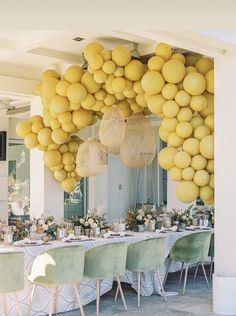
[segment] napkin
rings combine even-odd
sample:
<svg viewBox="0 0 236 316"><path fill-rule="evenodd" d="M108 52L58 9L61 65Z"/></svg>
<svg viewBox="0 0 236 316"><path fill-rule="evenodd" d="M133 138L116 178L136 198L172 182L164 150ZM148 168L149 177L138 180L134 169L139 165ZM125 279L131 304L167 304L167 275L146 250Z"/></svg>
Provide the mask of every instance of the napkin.
<svg viewBox="0 0 236 316"><path fill-rule="evenodd" d="M41 240L33 241L28 238L25 238L25 239L14 242L14 245L17 246L28 244L33 244L31 245L36 244L43 244L43 241Z"/></svg>
<svg viewBox="0 0 236 316"><path fill-rule="evenodd" d="M76 239L76 236L74 234L70 234L66 237L62 238L62 242L65 242L71 240Z"/></svg>
<svg viewBox="0 0 236 316"><path fill-rule="evenodd" d="M112 232L108 232L104 234L104 238L106 238L110 237L111 233Z"/></svg>

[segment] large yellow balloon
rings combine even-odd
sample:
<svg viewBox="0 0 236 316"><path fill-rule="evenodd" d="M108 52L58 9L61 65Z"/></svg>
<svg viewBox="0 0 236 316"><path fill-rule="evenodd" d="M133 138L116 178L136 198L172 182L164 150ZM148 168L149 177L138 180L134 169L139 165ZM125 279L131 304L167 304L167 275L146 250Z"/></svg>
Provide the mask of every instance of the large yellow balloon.
<svg viewBox="0 0 236 316"><path fill-rule="evenodd" d="M143 76L141 80L142 87L146 93L147 92L150 95L156 94L160 93L163 88L165 84L164 78L163 78L162 74L156 71L147 71Z"/></svg>
<svg viewBox="0 0 236 316"><path fill-rule="evenodd" d="M177 167L174 167L170 169L170 178L174 181L178 181L182 180L182 169L181 169Z"/></svg>
<svg viewBox="0 0 236 316"><path fill-rule="evenodd" d="M198 185L199 187L206 186L208 184L210 177L209 179L209 175L207 171L203 170L200 170L196 171L196 172L194 176L194 179L193 179L196 185Z"/></svg>
<svg viewBox="0 0 236 316"><path fill-rule="evenodd" d="M177 115L179 111L179 107L177 103L173 100L169 100L167 101L163 104L163 106L162 111L165 117L173 118L173 117L177 116Z"/></svg>
<svg viewBox="0 0 236 316"><path fill-rule="evenodd" d="M88 62L91 56L92 57L94 55L99 53L104 50L104 48L100 43L96 42L91 42L93 43L90 43L85 47L83 52L85 58Z"/></svg>
<svg viewBox="0 0 236 316"><path fill-rule="evenodd" d="M68 178L67 178L61 182L61 186L64 191L67 192L71 192L75 190L76 188L76 179L72 177Z"/></svg>
<svg viewBox="0 0 236 316"><path fill-rule="evenodd" d="M200 141L200 147L199 145L200 152L205 158L209 159L213 159L214 157L214 137L213 135L209 135L205 137Z"/></svg>
<svg viewBox="0 0 236 316"><path fill-rule="evenodd" d="M156 94L148 97L147 102L148 107L151 112L158 115L158 114L162 113L162 111L163 105L166 100L161 94Z"/></svg>
<svg viewBox="0 0 236 316"><path fill-rule="evenodd" d="M140 61L136 60L131 60L125 67L125 77L130 80L135 81L140 80L144 72L144 67L142 63Z"/></svg>
<svg viewBox="0 0 236 316"><path fill-rule="evenodd" d="M197 155L196 155L192 157L191 166L194 170L198 170L205 169L205 168L207 165L207 159L201 155L199 154Z"/></svg>
<svg viewBox="0 0 236 316"><path fill-rule="evenodd" d="M161 167L166 170L169 170L175 166L174 159L175 156L177 152L178 152L176 148L170 147L166 147L161 150L158 155L158 162Z"/></svg>
<svg viewBox="0 0 236 316"><path fill-rule="evenodd" d="M200 143L198 139L194 138L189 138L185 140L183 144L183 150L192 156L194 156L198 154L199 154L200 150L199 149L199 145Z"/></svg>
<svg viewBox="0 0 236 316"><path fill-rule="evenodd" d="M132 56L130 50L127 48L123 46L118 46L112 50L112 60L119 66L123 66L127 65L130 61Z"/></svg>
<svg viewBox="0 0 236 316"><path fill-rule="evenodd" d="M182 122L178 123L176 128L176 132L180 137L185 138L190 137L191 135L193 130L192 127L191 123L187 122Z"/></svg>
<svg viewBox="0 0 236 316"><path fill-rule="evenodd" d="M28 134L32 132L32 124L28 121L21 121L17 124L16 128L16 132L18 135L19 136L23 138Z"/></svg>
<svg viewBox="0 0 236 316"><path fill-rule="evenodd" d="M48 167L54 167L60 164L62 160L62 158L61 153L57 150L46 150L44 154L44 164Z"/></svg>
<svg viewBox="0 0 236 316"><path fill-rule="evenodd" d="M24 139L25 146L29 149L33 149L34 148L38 145L38 142L37 135L33 133L30 133L26 135Z"/></svg>
<svg viewBox="0 0 236 316"><path fill-rule="evenodd" d="M206 87L206 80L204 76L202 74L198 73L189 73L184 79L183 84L184 90L191 95L199 95L203 93L205 91Z"/></svg>
<svg viewBox="0 0 236 316"><path fill-rule="evenodd" d="M86 110L82 108L76 111L73 111L72 115L72 119L73 123L78 127L76 128L82 128L87 126L91 123L93 118L92 113L92 111L90 111Z"/></svg>
<svg viewBox="0 0 236 316"><path fill-rule="evenodd" d="M59 128L57 129L56 129L52 131L52 135L51 136L53 141L57 144L62 144L66 142L67 142L68 138L69 138L69 134L62 129L63 128Z"/></svg>
<svg viewBox="0 0 236 316"><path fill-rule="evenodd" d="M52 130L49 128L44 128L40 130L38 134L38 140L40 144L44 146L48 146L51 142L52 144L52 137L51 139Z"/></svg>
<svg viewBox="0 0 236 316"><path fill-rule="evenodd" d="M87 91L85 87L82 84L78 83L74 83L70 85L67 90L67 96L72 103L79 103L85 99L87 95Z"/></svg>
<svg viewBox="0 0 236 316"><path fill-rule="evenodd" d="M190 155L187 152L181 151L177 153L176 154L174 158L174 162L177 167L183 169L189 167L191 163L191 159Z"/></svg>
<svg viewBox="0 0 236 316"><path fill-rule="evenodd" d="M206 90L210 93L214 94L214 69L213 69L208 72L207 73L205 77L206 77Z"/></svg>
<svg viewBox="0 0 236 316"><path fill-rule="evenodd" d="M64 181L62 180L66 179L67 175L67 172L63 169L59 170L54 171L54 178L58 181Z"/></svg>
<svg viewBox="0 0 236 316"><path fill-rule="evenodd" d="M204 186L200 188L200 192L199 194L200 198L204 201L207 201L212 199L214 195L214 190L208 185L206 186Z"/></svg>
<svg viewBox="0 0 236 316"><path fill-rule="evenodd" d="M182 178L187 181L191 181L194 177L195 171L192 167L188 167L184 169L183 168L182 174Z"/></svg>
<svg viewBox="0 0 236 316"><path fill-rule="evenodd" d="M192 181L181 181L176 188L176 195L181 202L188 203L193 202L197 198L199 193L199 189L197 185Z"/></svg>
<svg viewBox="0 0 236 316"><path fill-rule="evenodd" d="M164 43L161 42L156 45L155 50L156 55L161 57L165 60L169 60L172 54L172 47L169 45L165 43Z"/></svg>
<svg viewBox="0 0 236 316"><path fill-rule="evenodd" d="M186 73L186 70L184 64L178 60L174 59L171 59L164 64L162 68L162 74L165 80L169 83L177 83L181 82L184 78Z"/></svg>

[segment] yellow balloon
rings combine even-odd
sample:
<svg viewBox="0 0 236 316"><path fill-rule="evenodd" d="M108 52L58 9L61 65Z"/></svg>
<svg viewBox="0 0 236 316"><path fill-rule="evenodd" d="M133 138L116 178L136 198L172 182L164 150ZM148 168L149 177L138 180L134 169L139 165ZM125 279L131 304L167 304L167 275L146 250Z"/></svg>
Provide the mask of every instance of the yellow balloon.
<svg viewBox="0 0 236 316"><path fill-rule="evenodd" d="M188 153L183 151L180 151L175 155L174 160L175 166L177 166L179 168L183 169L189 167L191 163L191 157Z"/></svg>
<svg viewBox="0 0 236 316"><path fill-rule="evenodd" d="M165 99L170 100L174 99L177 92L178 92L178 88L175 84L169 83L165 84L165 85L162 90L162 95Z"/></svg>
<svg viewBox="0 0 236 316"><path fill-rule="evenodd" d="M196 155L192 157L191 166L194 170L198 170L205 169L207 165L207 159L201 155L199 154L197 155Z"/></svg>
<svg viewBox="0 0 236 316"><path fill-rule="evenodd" d="M59 146L61 145L54 143L52 143L48 145L47 150L55 149L59 149Z"/></svg>
<svg viewBox="0 0 236 316"><path fill-rule="evenodd" d="M179 111L179 107L177 103L173 100L169 100L167 101L163 104L163 106L162 111L165 117L173 118L173 117L177 116L177 115Z"/></svg>
<svg viewBox="0 0 236 316"><path fill-rule="evenodd" d="M176 94L175 96L175 100L178 105L182 107L184 107L188 105L189 105L190 101L190 96L187 92L183 90L179 90Z"/></svg>
<svg viewBox="0 0 236 316"><path fill-rule="evenodd" d="M43 120L43 117L39 115L33 115L30 119L29 121L33 124L34 123L36 123L41 122L42 124Z"/></svg>
<svg viewBox="0 0 236 316"><path fill-rule="evenodd" d="M181 62L185 65L185 56L183 54L179 53L174 53L173 55L172 53L171 59L175 59Z"/></svg>
<svg viewBox="0 0 236 316"><path fill-rule="evenodd" d="M199 73L200 73L205 76L207 72L208 72L212 69L214 68L214 61L211 59L206 57L202 57L204 58L200 58L196 63L195 66Z"/></svg>
<svg viewBox="0 0 236 316"><path fill-rule="evenodd" d="M206 109L200 112L200 115L204 118L209 115L214 113L214 95L210 93L206 92L204 92L204 96L206 97L207 101L207 105Z"/></svg>
<svg viewBox="0 0 236 316"><path fill-rule="evenodd" d="M201 139L199 149L200 149L200 153L206 158L209 159L213 159L214 157L214 137L213 135L209 135Z"/></svg>
<svg viewBox="0 0 236 316"><path fill-rule="evenodd" d="M133 100L130 104L130 107L134 114L135 113L141 113L143 111L143 107L142 107L139 105L134 101Z"/></svg>
<svg viewBox="0 0 236 316"><path fill-rule="evenodd" d="M71 122L63 124L62 125L62 129L66 132L70 133L75 132L77 128L76 128L75 124L74 124Z"/></svg>
<svg viewBox="0 0 236 316"><path fill-rule="evenodd" d="M103 65L104 61L101 55L99 54L95 54L91 56L88 61L90 66L94 69L96 70L100 69Z"/></svg>
<svg viewBox="0 0 236 316"><path fill-rule="evenodd" d="M58 115L58 121L62 124L70 123L72 119L72 115L70 111L68 111L63 113L62 113Z"/></svg>
<svg viewBox="0 0 236 316"><path fill-rule="evenodd" d="M51 99L52 97L56 95L56 87L59 81L60 80L58 80L54 78L50 78L43 81L42 88L42 95L47 98Z"/></svg>
<svg viewBox="0 0 236 316"><path fill-rule="evenodd" d="M91 123L93 118L92 115L92 111L90 111L86 110L82 108L76 111L73 111L72 115L72 119L73 123L78 127L76 128L82 128L87 126Z"/></svg>
<svg viewBox="0 0 236 316"><path fill-rule="evenodd" d="M148 61L148 69L151 70L161 72L163 66L165 62L165 61L162 57L158 56L155 56L151 57Z"/></svg>
<svg viewBox="0 0 236 316"><path fill-rule="evenodd" d="M57 95L56 95L52 98L51 103L51 107L54 112L58 114L60 113L64 113L64 112L68 111L69 107L69 102L68 98Z"/></svg>
<svg viewBox="0 0 236 316"><path fill-rule="evenodd" d="M199 193L199 189L197 185L192 181L181 181L176 188L176 195L179 200L185 203L188 203L193 202L197 198Z"/></svg>
<svg viewBox="0 0 236 316"><path fill-rule="evenodd" d="M214 189L214 174L211 174L209 178L209 186Z"/></svg>
<svg viewBox="0 0 236 316"><path fill-rule="evenodd" d="M156 55L161 57L165 60L169 60L172 54L172 47L169 45L165 43L164 43L161 42L156 45L155 50Z"/></svg>
<svg viewBox="0 0 236 316"><path fill-rule="evenodd" d="M62 190L64 190L66 192L71 192L75 190L76 188L76 182L75 178L69 177L71 178L67 178L65 179L61 182L61 186Z"/></svg>
<svg viewBox="0 0 236 316"><path fill-rule="evenodd" d="M161 123L161 125L166 131L170 132L174 132L178 123L178 120L175 118L164 118Z"/></svg>
<svg viewBox="0 0 236 316"><path fill-rule="evenodd" d="M125 77L130 80L135 81L140 80L144 72L144 67L142 63L140 61L136 60L131 60L125 67Z"/></svg>
<svg viewBox="0 0 236 316"><path fill-rule="evenodd" d="M211 133L210 129L207 126L203 125L202 126L198 126L195 130L194 133L194 137L198 139L198 140L202 140L205 137L211 134Z"/></svg>
<svg viewBox="0 0 236 316"><path fill-rule="evenodd" d="M34 148L38 145L38 142L37 135L33 133L30 133L26 135L24 139L25 146L29 149L33 149Z"/></svg>
<svg viewBox="0 0 236 316"><path fill-rule="evenodd" d="M62 158L61 153L57 150L49 150L45 151L43 159L44 159L44 164L48 167L54 167L60 164L62 160Z"/></svg>
<svg viewBox="0 0 236 316"><path fill-rule="evenodd" d="M212 159L213 160L208 160L206 168L206 169L211 175L214 171L214 160Z"/></svg>
<svg viewBox="0 0 236 316"><path fill-rule="evenodd" d="M183 144L184 140L183 138L179 137L177 133L175 132L171 132L168 137L168 146L176 147L177 148L181 146Z"/></svg>
<svg viewBox="0 0 236 316"><path fill-rule="evenodd" d="M194 156L198 154L199 154L200 150L199 149L199 145L200 143L198 139L194 138L189 138L185 140L183 144L183 150L192 156Z"/></svg>
<svg viewBox="0 0 236 316"><path fill-rule="evenodd" d="M174 181L178 181L182 180L182 169L181 169L177 167L174 167L170 169L170 178Z"/></svg>
<svg viewBox="0 0 236 316"><path fill-rule="evenodd" d="M176 132L179 136L183 138L187 138L191 136L193 130L192 127L191 123L187 122L182 122L178 123L176 128Z"/></svg>
<svg viewBox="0 0 236 316"><path fill-rule="evenodd" d="M107 93L105 99L104 97L104 101L103 99L105 105L110 106L114 104L115 104L116 100L115 96L111 94Z"/></svg>
<svg viewBox="0 0 236 316"><path fill-rule="evenodd" d="M42 81L44 81L50 78L54 78L59 79L60 76L59 75L55 70L51 69L49 69L45 70L42 74L41 79L42 77Z"/></svg>
<svg viewBox="0 0 236 316"><path fill-rule="evenodd" d="M94 55L99 53L104 50L104 48L100 43L96 42L91 42L93 43L89 43L84 49L84 53L83 51L85 59L89 61L90 58Z"/></svg>
<svg viewBox="0 0 236 316"><path fill-rule="evenodd" d="M87 89L88 93L95 93L101 88L101 84L97 83L94 79L93 75L87 72L86 71L82 77L81 82L84 86Z"/></svg>
<svg viewBox="0 0 236 316"><path fill-rule="evenodd" d="M57 118L51 118L50 121L50 125L53 130L61 127L61 123L59 122Z"/></svg>
<svg viewBox="0 0 236 316"><path fill-rule="evenodd" d="M208 183L210 178L208 172L205 170L200 170L196 171L196 172L194 176L194 179L193 179L196 185L198 185L200 187L206 186Z"/></svg>
<svg viewBox="0 0 236 316"><path fill-rule="evenodd" d="M120 66L124 66L128 64L130 62L132 55L129 49L123 46L116 46L112 51L112 59L116 64L116 65Z"/></svg>
<svg viewBox="0 0 236 316"><path fill-rule="evenodd" d="M54 178L58 181L64 181L62 180L66 179L67 175L67 172L63 169L55 171L54 172Z"/></svg>
<svg viewBox="0 0 236 316"><path fill-rule="evenodd" d="M135 99L138 105L144 108L147 107L147 102L145 98L145 95L143 94L137 94L137 97L136 95Z"/></svg>
<svg viewBox="0 0 236 316"><path fill-rule="evenodd" d="M160 126L158 132L160 139L167 143L168 142L168 138L170 134L169 132L165 130L162 126Z"/></svg>
<svg viewBox="0 0 236 316"><path fill-rule="evenodd" d="M116 67L116 68L113 73L115 77L123 77L125 73L124 67Z"/></svg>
<svg viewBox="0 0 236 316"><path fill-rule="evenodd" d="M192 96L190 102L190 108L191 106L192 110L197 111L202 111L206 109L207 105L207 101L205 97L203 96L205 95L195 95L197 96Z"/></svg>
<svg viewBox="0 0 236 316"><path fill-rule="evenodd" d="M184 79L183 84L184 90L191 95L199 95L203 93L205 91L206 87L206 80L204 76L202 74L198 73L189 73Z"/></svg>
<svg viewBox="0 0 236 316"><path fill-rule="evenodd" d="M74 162L74 155L72 153L68 152L66 153L64 153L62 159L63 164L68 165L72 165Z"/></svg>
<svg viewBox="0 0 236 316"><path fill-rule="evenodd" d="M165 63L162 68L162 74L165 80L169 83L177 83L181 82L184 78L186 73L186 70L184 64L180 61L176 59L171 59Z"/></svg>
<svg viewBox="0 0 236 316"><path fill-rule="evenodd" d="M166 99L160 94L154 94L156 95L149 96L147 100L147 104L149 109L152 113L157 114L162 113L163 104L165 103Z"/></svg>
<svg viewBox="0 0 236 316"><path fill-rule="evenodd" d="M188 168L184 168L182 172L182 178L187 181L191 181L194 177L195 171L192 167L186 167Z"/></svg>
<svg viewBox="0 0 236 316"><path fill-rule="evenodd" d="M115 78L112 82L112 88L114 91L114 92L118 93L123 91L126 87L126 80L123 78Z"/></svg>
<svg viewBox="0 0 236 316"><path fill-rule="evenodd" d="M110 60L111 58L111 51L109 50L104 49L102 50L98 53L102 56L104 61Z"/></svg>
<svg viewBox="0 0 236 316"><path fill-rule="evenodd" d="M204 186L200 188L200 192L199 194L200 198L204 201L207 201L212 199L214 195L214 191L211 187L207 185L208 186Z"/></svg>
<svg viewBox="0 0 236 316"><path fill-rule="evenodd" d="M58 82L56 86L56 92L58 95L66 97L67 95L67 90L70 85L67 81L63 80L62 80Z"/></svg>
<svg viewBox="0 0 236 316"><path fill-rule="evenodd" d="M102 89L98 90L94 95L96 100L101 101L103 101L105 99L106 95L106 91Z"/></svg>
<svg viewBox="0 0 236 316"><path fill-rule="evenodd" d="M192 73L193 72L197 72L197 69L193 66L190 66L186 67L186 74Z"/></svg>
<svg viewBox="0 0 236 316"><path fill-rule="evenodd" d="M190 122L193 128L194 131L198 126L200 126L204 124L204 122L203 118L202 118L198 116L193 116L193 117Z"/></svg>
<svg viewBox="0 0 236 316"><path fill-rule="evenodd" d="M77 153L79 146L77 141L73 140L71 140L68 144L69 152L73 153Z"/></svg>
<svg viewBox="0 0 236 316"><path fill-rule="evenodd" d="M64 153L68 152L69 148L67 144L63 144L61 145L60 145L59 149L60 153L64 154Z"/></svg>
<svg viewBox="0 0 236 316"><path fill-rule="evenodd" d="M87 94L86 98L81 102L81 106L85 109L87 110L91 110L92 108L95 104L96 100L93 94Z"/></svg>
<svg viewBox="0 0 236 316"><path fill-rule="evenodd" d="M44 128L40 130L38 134L38 140L40 144L44 146L48 146L51 142L52 144L52 137L51 139L52 130L49 128Z"/></svg>
<svg viewBox="0 0 236 316"><path fill-rule="evenodd" d="M181 122L187 122L191 121L192 117L192 110L188 107L183 107L185 108L181 108L177 116L178 121Z"/></svg>
<svg viewBox="0 0 236 316"><path fill-rule="evenodd" d="M162 149L161 150L158 155L158 162L161 167L166 170L169 170L175 166L174 159L175 156L177 152L178 152L176 148L170 147L166 147Z"/></svg>
<svg viewBox="0 0 236 316"><path fill-rule="evenodd" d="M108 76L107 75L102 69L98 69L100 70L96 70L94 74L94 79L97 83L101 83L100 84L105 82L106 81Z"/></svg>
<svg viewBox="0 0 236 316"><path fill-rule="evenodd" d="M211 114L209 115L205 118L204 123L211 131L214 131L214 114Z"/></svg>
<svg viewBox="0 0 236 316"><path fill-rule="evenodd" d="M110 75L114 73L116 69L116 65L113 61L109 60L107 62L106 60L102 67L102 69L104 72L105 73L108 75Z"/></svg>
<svg viewBox="0 0 236 316"><path fill-rule="evenodd" d="M156 71L147 71L143 76L141 80L142 87L144 91L151 95L157 94L161 92L165 84L164 78L163 78L162 74Z"/></svg>
<svg viewBox="0 0 236 316"><path fill-rule="evenodd" d="M66 142L68 140L69 134L62 129L63 128L59 128L57 129L56 129L52 131L52 135L51 136L53 141L57 144L62 144Z"/></svg>
<svg viewBox="0 0 236 316"><path fill-rule="evenodd" d="M75 170L75 164L70 164L72 165L65 165L64 168L66 171L70 172L74 170Z"/></svg>
<svg viewBox="0 0 236 316"><path fill-rule="evenodd" d="M44 126L43 122L37 121L39 122L36 122L32 123L32 127L30 128L32 128L32 132L36 134L43 128L44 128Z"/></svg>
<svg viewBox="0 0 236 316"><path fill-rule="evenodd" d="M135 81L133 85L133 87L134 91L138 94L144 93L145 92L142 87L141 80L137 80L139 81Z"/></svg>
<svg viewBox="0 0 236 316"><path fill-rule="evenodd" d="M205 78L206 76L206 90L210 93L214 94L214 69L210 70L208 73L207 71Z"/></svg>
<svg viewBox="0 0 236 316"><path fill-rule="evenodd" d="M28 134L32 132L32 124L28 121L21 121L17 124L16 129L16 131L17 135L23 138Z"/></svg>
<svg viewBox="0 0 236 316"><path fill-rule="evenodd" d="M40 144L39 144L35 147L39 150L42 151L46 151L47 149L47 147Z"/></svg>
<svg viewBox="0 0 236 316"><path fill-rule="evenodd" d="M85 99L87 95L87 91L85 87L82 84L78 83L74 83L70 85L67 90L67 96L69 100L73 103L79 103Z"/></svg>
<svg viewBox="0 0 236 316"><path fill-rule="evenodd" d="M199 59L203 57L202 56L201 54L193 53L189 53L191 54L186 54L185 58L185 62L186 66L194 66Z"/></svg>

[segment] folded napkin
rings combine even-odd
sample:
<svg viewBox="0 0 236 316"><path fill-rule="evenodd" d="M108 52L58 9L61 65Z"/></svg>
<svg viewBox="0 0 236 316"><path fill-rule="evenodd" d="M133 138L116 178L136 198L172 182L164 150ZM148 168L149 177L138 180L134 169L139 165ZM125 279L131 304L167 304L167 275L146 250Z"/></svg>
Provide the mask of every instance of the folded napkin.
<svg viewBox="0 0 236 316"><path fill-rule="evenodd" d="M25 239L14 242L14 245L17 246L29 244L42 244L45 243L41 240L37 240L33 241L28 238L25 238Z"/></svg>
<svg viewBox="0 0 236 316"><path fill-rule="evenodd" d="M86 236L80 236L78 237L73 234L72 234L68 235L68 236L63 238L62 241L63 242L69 241L72 240L78 240L76 239L80 240L78 239L82 240L85 240L89 238Z"/></svg>
<svg viewBox="0 0 236 316"><path fill-rule="evenodd" d="M112 232L108 232L104 234L104 238L106 238L110 237L111 233Z"/></svg>

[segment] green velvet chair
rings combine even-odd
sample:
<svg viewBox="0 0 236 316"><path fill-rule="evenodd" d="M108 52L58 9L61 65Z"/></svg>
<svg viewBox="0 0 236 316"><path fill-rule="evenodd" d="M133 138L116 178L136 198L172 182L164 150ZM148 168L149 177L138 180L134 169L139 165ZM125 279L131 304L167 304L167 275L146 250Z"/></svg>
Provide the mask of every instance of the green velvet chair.
<svg viewBox="0 0 236 316"><path fill-rule="evenodd" d="M89 250L85 253L84 278L87 279L96 279L96 312L97 316L99 315L100 295L100 288L102 279L111 278L116 278L118 283L119 289L121 293L122 300L126 310L127 308L123 292L121 285L120 278L125 272L126 261L127 255L127 250L128 244L124 242L115 242L98 246L93 248Z"/></svg>
<svg viewBox="0 0 236 316"><path fill-rule="evenodd" d="M17 309L20 316L22 315L21 309L19 303L18 297L16 292L24 289L24 252L1 252L0 255L0 292L3 296L3 308L5 316L7 316L7 309L6 294L10 293L14 293L16 304Z"/></svg>
<svg viewBox="0 0 236 316"><path fill-rule="evenodd" d="M153 270L157 276L157 277L164 300L166 301L166 297L165 293L159 273L159 269L163 266L164 262L164 258L166 243L166 237L158 237L156 238L151 238L134 243L129 245L128 250L126 266L126 269L136 272L138 277L138 309L140 306L140 295L141 277L141 273L146 272ZM120 289L117 286L116 298Z"/></svg>
<svg viewBox="0 0 236 316"><path fill-rule="evenodd" d="M211 258L210 271L210 275L209 277L211 281L212 277L213 270L214 254L214 233L212 233L210 243L208 254L209 255L207 256ZM196 279L196 278L198 271L200 263L199 262L196 268L193 281L197 280Z"/></svg>
<svg viewBox="0 0 236 316"><path fill-rule="evenodd" d="M177 261L182 263L182 266L180 276L180 280L179 284L181 283L182 275L184 266L185 264L185 273L183 290L183 294L185 294L186 285L188 272L188 268L190 263L196 263L201 262L207 286L209 287L208 281L205 270L203 262L207 259L208 255L209 248L211 236L211 230L206 232L199 232L187 235L180 238L176 241L170 252L168 265L164 281L164 285L165 285L170 267L171 261Z"/></svg>
<svg viewBox="0 0 236 316"><path fill-rule="evenodd" d="M30 276L28 278L33 285L28 312L28 315L30 315L31 306L35 291L35 287L38 285L43 285L51 288L50 308L49 315L51 316L53 312L53 302L54 290L56 290L56 302L57 304L58 292L58 286L70 284L74 286L75 293L77 298L80 310L82 316L84 316L83 308L81 302L79 292L79 284L83 277L85 248L80 245L72 245L74 246L59 247L51 249L37 256L34 261L32 267Z"/></svg>

